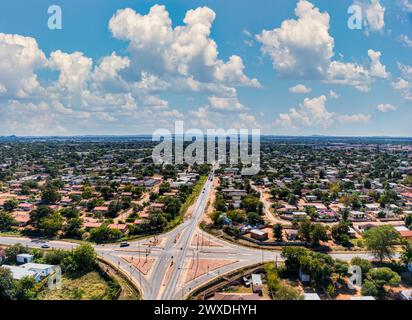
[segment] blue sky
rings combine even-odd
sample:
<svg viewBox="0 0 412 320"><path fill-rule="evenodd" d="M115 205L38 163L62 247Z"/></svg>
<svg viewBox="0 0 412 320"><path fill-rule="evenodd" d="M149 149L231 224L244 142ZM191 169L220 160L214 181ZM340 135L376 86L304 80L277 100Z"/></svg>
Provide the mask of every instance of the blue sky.
<svg viewBox="0 0 412 320"><path fill-rule="evenodd" d="M186 128L211 129L216 128L260 128L263 134L311 135L309 134L412 136L411 116L412 104L412 3L407 0L359 0L326 1L256 0L252 3L246 0L172 1L120 1L110 0L30 1L15 0L0 2L0 111L0 135L16 134L21 135L137 134L150 133L159 128L173 128L174 121L183 119ZM62 7L63 30L50 30L47 25L48 18L47 9L53 3ZM363 25L361 30L348 29L348 7L354 4L361 9Z"/></svg>

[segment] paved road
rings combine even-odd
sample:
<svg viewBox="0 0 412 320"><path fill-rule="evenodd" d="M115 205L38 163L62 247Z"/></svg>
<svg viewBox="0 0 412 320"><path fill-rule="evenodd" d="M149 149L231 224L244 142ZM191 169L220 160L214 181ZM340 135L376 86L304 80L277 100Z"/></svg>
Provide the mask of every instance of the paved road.
<svg viewBox="0 0 412 320"><path fill-rule="evenodd" d="M130 242L130 247L122 248L115 244L105 245L96 245L95 249L99 256L107 260L127 274L130 278L140 289L145 300L180 300L195 288L202 285L215 278L231 271L260 262L281 261L280 252L255 249L233 244L204 233L198 226L206 206L212 188L213 170L204 187L203 191L198 198L191 216L186 218L184 222L173 230L157 237ZM200 275L193 280L186 281L186 276L190 268L190 262L196 259L200 260L218 261L229 260L233 262ZM0 244L11 245L17 243L33 248L40 248L42 244L27 238L18 238L0 237ZM153 264L146 276L124 258L134 259L134 261L153 260ZM372 259L372 255L361 253L347 253L343 254L331 254L333 258L349 261L356 255L367 259ZM52 248L70 250L77 246L77 244L61 241L49 241L48 243ZM213 242L213 246L195 244L192 240L195 234Z"/></svg>

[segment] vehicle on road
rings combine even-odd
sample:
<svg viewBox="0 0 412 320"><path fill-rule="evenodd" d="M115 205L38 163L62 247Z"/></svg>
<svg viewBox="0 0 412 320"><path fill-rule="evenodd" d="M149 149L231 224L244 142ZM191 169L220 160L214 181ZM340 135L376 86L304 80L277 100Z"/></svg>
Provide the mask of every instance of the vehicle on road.
<svg viewBox="0 0 412 320"><path fill-rule="evenodd" d="M46 243L45 243L41 245L42 250L43 249L48 249L52 247L48 244Z"/></svg>
<svg viewBox="0 0 412 320"><path fill-rule="evenodd" d="M122 242L121 244L120 242L120 246L121 248L125 247L129 247L130 245L130 244L126 242Z"/></svg>
<svg viewBox="0 0 412 320"><path fill-rule="evenodd" d="M243 276L242 281L245 287L250 287L251 283L250 282L247 278L248 277L244 277Z"/></svg>

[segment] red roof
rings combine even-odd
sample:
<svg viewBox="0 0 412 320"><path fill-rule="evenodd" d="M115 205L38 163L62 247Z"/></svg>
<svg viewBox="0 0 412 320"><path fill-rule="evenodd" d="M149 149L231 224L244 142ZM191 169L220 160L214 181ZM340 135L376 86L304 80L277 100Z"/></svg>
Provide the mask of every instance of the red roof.
<svg viewBox="0 0 412 320"><path fill-rule="evenodd" d="M412 230L407 230L409 231L400 231L401 236L405 238L412 238Z"/></svg>

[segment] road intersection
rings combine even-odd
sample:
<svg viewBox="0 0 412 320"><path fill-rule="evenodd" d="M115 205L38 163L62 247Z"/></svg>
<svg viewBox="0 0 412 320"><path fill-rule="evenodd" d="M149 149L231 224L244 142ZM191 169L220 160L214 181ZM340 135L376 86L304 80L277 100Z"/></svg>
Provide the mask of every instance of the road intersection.
<svg viewBox="0 0 412 320"><path fill-rule="evenodd" d="M250 248L230 243L205 233L198 227L206 207L213 183L214 171L212 171L194 207L193 214L185 219L183 223L174 229L164 234L154 237L130 242L130 246L126 248L120 248L118 244L98 245L94 246L98 255L115 266L126 274L135 285L139 287L144 299L149 300L177 300L182 299L193 290L220 276L235 270L261 262L281 261L280 252ZM32 248L40 248L42 244L27 238L20 238L0 237L0 244L9 245L19 243ZM69 250L75 248L79 244L62 241L49 241L50 248ZM349 253L339 254L330 254L334 258L348 261L357 255L367 259L373 259L369 254L361 253Z"/></svg>

